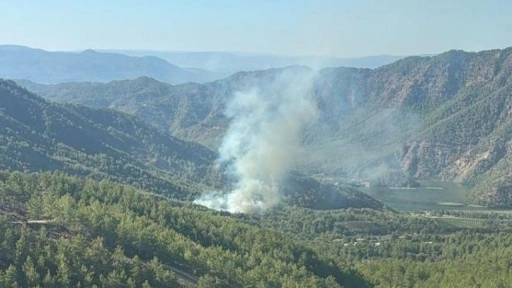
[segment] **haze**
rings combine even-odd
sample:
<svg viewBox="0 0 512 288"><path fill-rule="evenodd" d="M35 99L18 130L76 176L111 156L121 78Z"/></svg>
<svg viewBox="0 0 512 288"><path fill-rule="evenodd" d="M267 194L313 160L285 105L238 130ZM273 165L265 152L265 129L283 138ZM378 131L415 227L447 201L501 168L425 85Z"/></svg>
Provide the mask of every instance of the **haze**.
<svg viewBox="0 0 512 288"><path fill-rule="evenodd" d="M511 3L507 1L347 1L293 1L289 0L273 1L237 1L231 0L209 1L49 1L33 1L0 1L0 10L4 11L0 24L4 28L0 35L0 44L15 44L51 50L120 49L178 50L189 51L229 51L299 55L325 55L343 57L353 57L388 54L393 55L433 54L452 49L473 51L510 46L512 37Z"/></svg>

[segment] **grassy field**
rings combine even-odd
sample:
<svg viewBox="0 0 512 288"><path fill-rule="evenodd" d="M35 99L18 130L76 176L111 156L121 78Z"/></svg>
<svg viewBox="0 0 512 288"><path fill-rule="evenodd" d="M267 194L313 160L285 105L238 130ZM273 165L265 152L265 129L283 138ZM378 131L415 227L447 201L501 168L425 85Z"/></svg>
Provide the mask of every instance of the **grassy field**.
<svg viewBox="0 0 512 288"><path fill-rule="evenodd" d="M482 219L474 219L454 218L445 218L443 219L439 219L439 221L442 221L450 225L461 228L466 228L470 229L475 228L484 228L487 226L488 220Z"/></svg>

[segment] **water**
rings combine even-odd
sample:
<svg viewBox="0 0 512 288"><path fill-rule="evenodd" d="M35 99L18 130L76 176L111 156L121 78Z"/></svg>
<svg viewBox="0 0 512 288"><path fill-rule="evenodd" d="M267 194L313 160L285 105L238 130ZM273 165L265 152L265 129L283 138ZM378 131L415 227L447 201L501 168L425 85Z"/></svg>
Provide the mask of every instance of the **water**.
<svg viewBox="0 0 512 288"><path fill-rule="evenodd" d="M465 210L484 209L481 207L467 206L467 197L470 187L458 183L448 182L420 182L421 187L413 188L391 187L373 187L361 188L361 190L387 205L398 210L409 211L436 210Z"/></svg>

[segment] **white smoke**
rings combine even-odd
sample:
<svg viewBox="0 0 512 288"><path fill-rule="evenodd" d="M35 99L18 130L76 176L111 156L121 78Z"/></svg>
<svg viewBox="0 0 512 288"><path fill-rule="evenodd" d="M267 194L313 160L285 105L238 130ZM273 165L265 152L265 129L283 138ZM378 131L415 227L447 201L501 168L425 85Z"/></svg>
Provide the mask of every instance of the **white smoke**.
<svg viewBox="0 0 512 288"><path fill-rule="evenodd" d="M301 133L305 125L311 125L316 118L316 106L310 98L313 78L313 72L303 73L296 73L285 71L263 87L251 89L247 91L235 93L234 97L227 106L225 113L231 120L230 126L219 149L219 163L227 167L227 171L234 177L235 181L232 191L227 193L215 192L207 194L196 200L195 203L214 209L228 211L234 213L250 213L259 212L269 208L278 203L280 196L279 190L283 177L296 163L301 151Z"/></svg>

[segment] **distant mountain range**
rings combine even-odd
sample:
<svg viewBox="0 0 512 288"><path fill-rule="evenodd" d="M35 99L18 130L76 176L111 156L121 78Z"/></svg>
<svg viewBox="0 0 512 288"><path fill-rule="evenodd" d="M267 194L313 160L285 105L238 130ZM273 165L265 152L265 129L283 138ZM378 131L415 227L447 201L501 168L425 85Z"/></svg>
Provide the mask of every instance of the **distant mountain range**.
<svg viewBox="0 0 512 288"><path fill-rule="evenodd" d="M236 72L260 70L297 65L307 66L316 69L331 67L375 68L386 65L405 57L402 56L381 55L373 56L348 58L344 58L321 56L289 56L268 54L250 53L224 52L191 52L169 51L141 50L98 50L101 51L119 53L132 56L155 56L182 67L193 67L207 70L223 74L227 76Z"/></svg>
<svg viewBox="0 0 512 288"><path fill-rule="evenodd" d="M384 174L384 179L403 179L396 171L414 179L459 181L475 184L470 202L496 207L512 207L512 96L512 48L471 53L453 50L433 57L409 57L375 69L341 68L324 69L318 72L311 93L317 104L323 124L308 132L304 141L316 151L315 159L305 159L304 167L312 172L327 171L328 175L363 178ZM206 84L188 84L173 86L147 78L102 84L92 83L71 83L45 86L26 82L20 84L50 99L99 107L110 107L133 114L180 138L200 142L213 148L217 146L230 122L222 113L231 94L254 87L264 88L283 72L299 74L310 70L305 67L290 67L282 69L238 73L227 78Z"/></svg>
<svg viewBox="0 0 512 288"><path fill-rule="evenodd" d="M87 50L80 52L53 52L16 45L0 45L0 77L10 79L24 79L40 83L51 84L69 82L106 82L117 80L133 79L144 76L149 77L171 84L177 84L190 82L203 83L223 78L237 72L258 70L296 65L304 65L315 68L334 67L340 66L373 68L390 63L403 57L389 56L376 56L344 59L329 57L294 57L260 54L249 54L218 52L167 52L136 50Z"/></svg>
<svg viewBox="0 0 512 288"><path fill-rule="evenodd" d="M71 52L52 52L20 46L10 45L0 45L0 78L25 79L41 83L58 83L76 81L106 82L114 80L133 79L142 76L148 76L172 84L191 82L207 82L221 77L221 75L205 70L194 68L182 68L171 64L159 58L150 56L136 57L113 53L102 53L90 50L77 53Z"/></svg>

